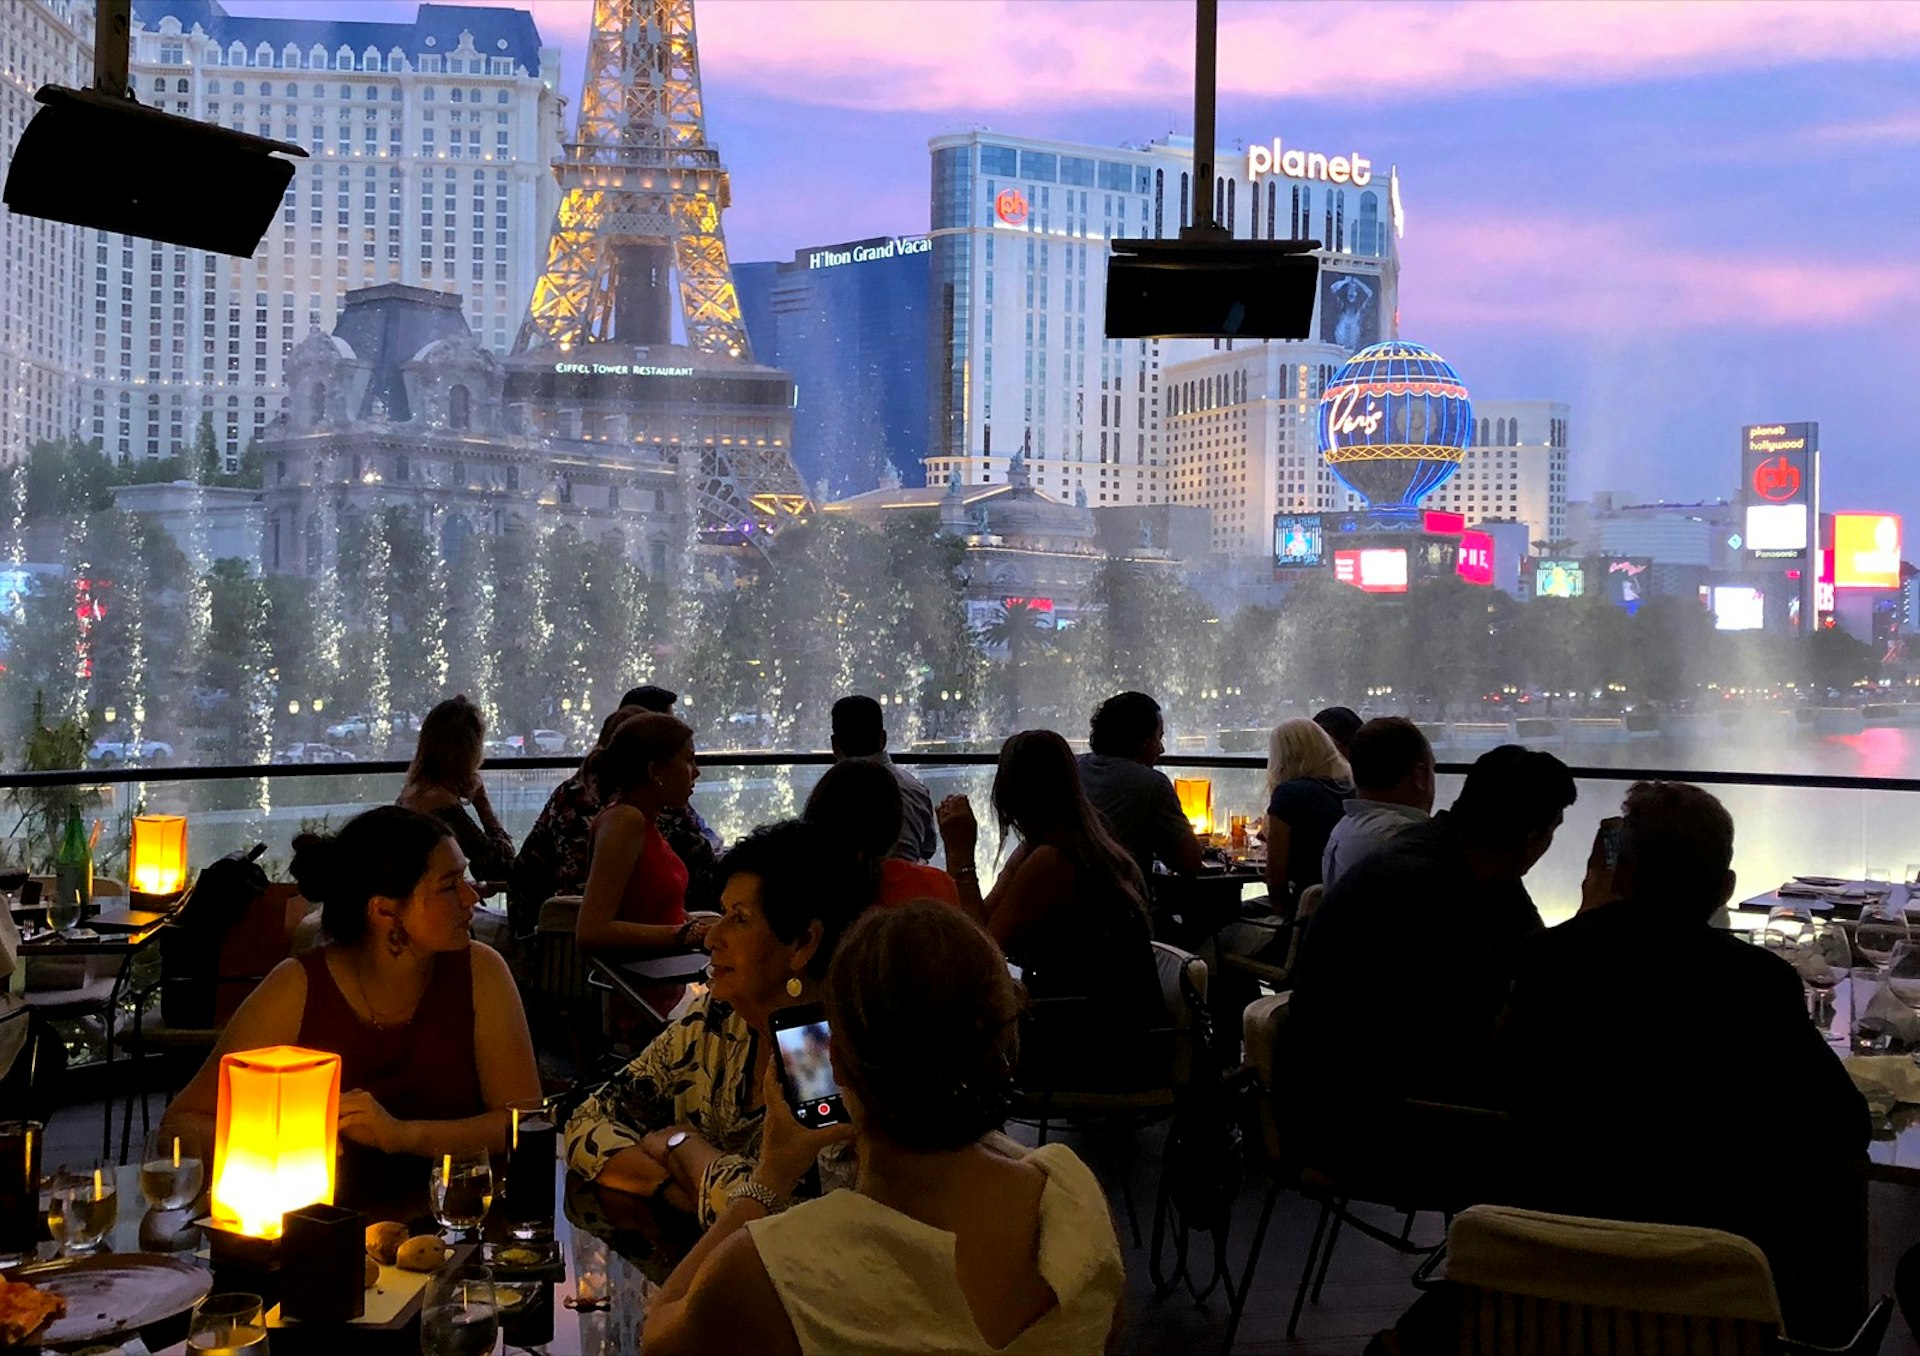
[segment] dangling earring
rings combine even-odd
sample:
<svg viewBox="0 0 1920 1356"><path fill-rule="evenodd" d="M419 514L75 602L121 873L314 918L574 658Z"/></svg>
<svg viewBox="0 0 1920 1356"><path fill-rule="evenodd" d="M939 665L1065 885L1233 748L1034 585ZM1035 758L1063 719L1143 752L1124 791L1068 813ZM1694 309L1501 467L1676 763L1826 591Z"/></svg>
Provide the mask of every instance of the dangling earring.
<svg viewBox="0 0 1920 1356"><path fill-rule="evenodd" d="M399 920L395 920L389 930L387 937L387 946L392 957L396 959L405 951L409 939L407 933Z"/></svg>
<svg viewBox="0 0 1920 1356"><path fill-rule="evenodd" d="M801 979L797 975L789 978L785 986L787 994L791 997L798 998L802 993L803 987Z"/></svg>

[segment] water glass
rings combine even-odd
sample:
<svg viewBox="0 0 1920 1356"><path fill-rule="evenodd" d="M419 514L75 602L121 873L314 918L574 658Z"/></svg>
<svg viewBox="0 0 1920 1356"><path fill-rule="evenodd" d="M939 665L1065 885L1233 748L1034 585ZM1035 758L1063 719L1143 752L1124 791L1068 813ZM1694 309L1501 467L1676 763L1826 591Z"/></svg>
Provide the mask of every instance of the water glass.
<svg viewBox="0 0 1920 1356"><path fill-rule="evenodd" d="M1908 884L1920 883L1920 862L1911 862L1904 865L1902 880Z"/></svg>
<svg viewBox="0 0 1920 1356"><path fill-rule="evenodd" d="M204 1159L198 1134L189 1128L160 1128L147 1135L140 1167L140 1189L149 1207L154 1210L178 1210L190 1204L198 1195L204 1181Z"/></svg>
<svg viewBox="0 0 1920 1356"><path fill-rule="evenodd" d="M266 1356L269 1350L263 1300L256 1294L234 1292L209 1295L193 1310L187 1342L188 1351L218 1356Z"/></svg>
<svg viewBox="0 0 1920 1356"><path fill-rule="evenodd" d="M430 1203L432 1212L443 1228L456 1238L471 1235L479 1229L492 1204L494 1189L491 1161L486 1149L443 1154L432 1163L430 1178Z"/></svg>
<svg viewBox="0 0 1920 1356"><path fill-rule="evenodd" d="M499 1332L497 1296L491 1268L471 1264L432 1276L427 1283L421 1313L421 1348L424 1356L486 1356L494 1350Z"/></svg>
<svg viewBox="0 0 1920 1356"><path fill-rule="evenodd" d="M1914 1020L1920 1023L1920 942L1909 940L1895 945L1885 972L1885 987L1903 1004L1915 1014ZM1916 1049L1915 1061L1920 1064L1920 1049Z"/></svg>
<svg viewBox="0 0 1920 1356"><path fill-rule="evenodd" d="M1875 1004L1884 989L1884 965L1873 964L1855 967L1848 975L1847 986L1848 1030L1850 1048L1854 1054L1883 1054L1891 1048L1894 1033L1884 1019L1884 1012L1875 1012Z"/></svg>
<svg viewBox="0 0 1920 1356"><path fill-rule="evenodd" d="M64 1172L54 1179L47 1193L49 1233L66 1255L99 1249L117 1221L117 1186L114 1166L106 1160L97 1160L78 1169Z"/></svg>

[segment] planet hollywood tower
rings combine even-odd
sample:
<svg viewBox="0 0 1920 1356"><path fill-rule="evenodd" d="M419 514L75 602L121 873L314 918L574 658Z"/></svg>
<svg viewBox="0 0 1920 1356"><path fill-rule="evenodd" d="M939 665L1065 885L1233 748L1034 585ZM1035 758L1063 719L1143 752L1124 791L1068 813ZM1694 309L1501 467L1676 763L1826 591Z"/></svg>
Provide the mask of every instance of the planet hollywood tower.
<svg viewBox="0 0 1920 1356"><path fill-rule="evenodd" d="M592 34L575 132L554 167L562 191L547 253L506 378L506 402L527 430L605 449L593 474L618 477L621 465L665 462L677 468L696 544L708 547L760 547L807 508L804 490L790 457L794 383L787 373L753 364L720 222L730 196L730 179L705 131L692 0L594 0ZM685 341L674 340L676 317Z"/></svg>

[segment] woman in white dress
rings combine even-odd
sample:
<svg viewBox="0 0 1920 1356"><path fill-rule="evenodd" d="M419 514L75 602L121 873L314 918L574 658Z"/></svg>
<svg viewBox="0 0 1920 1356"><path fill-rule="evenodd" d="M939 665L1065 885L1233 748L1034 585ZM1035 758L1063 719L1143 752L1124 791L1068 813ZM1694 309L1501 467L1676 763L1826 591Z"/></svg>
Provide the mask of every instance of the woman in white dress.
<svg viewBox="0 0 1920 1356"><path fill-rule="evenodd" d="M1030 1356L1109 1351L1117 1338L1124 1269L1104 1192L1084 1163L1059 1143L1028 1152L996 1132L1006 1112L1019 997L998 947L983 929L951 907L925 901L867 913L845 936L828 973L825 993L832 1066L853 1124L819 1131L800 1128L770 1072L762 1153L753 1175L653 1301L642 1341L648 1356L740 1351L807 1356L878 1356L932 1351ZM852 1138L859 1161L857 1186L785 1209L787 1199L823 1147Z"/></svg>

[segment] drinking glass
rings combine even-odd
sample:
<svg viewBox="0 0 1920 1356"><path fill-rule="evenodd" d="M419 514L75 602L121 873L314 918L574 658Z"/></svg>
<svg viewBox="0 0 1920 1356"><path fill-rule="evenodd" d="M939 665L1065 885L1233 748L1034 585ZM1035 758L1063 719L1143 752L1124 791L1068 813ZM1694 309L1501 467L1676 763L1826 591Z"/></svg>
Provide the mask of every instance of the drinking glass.
<svg viewBox="0 0 1920 1356"><path fill-rule="evenodd" d="M490 1157L485 1149L443 1154L433 1162L430 1177L430 1202L432 1211L441 1226L457 1239L474 1234L485 1219L493 1198L493 1175Z"/></svg>
<svg viewBox="0 0 1920 1356"><path fill-rule="evenodd" d="M497 1298L491 1268L471 1264L432 1276L426 1285L421 1313L421 1348L424 1356L486 1356L494 1350L499 1330Z"/></svg>
<svg viewBox="0 0 1920 1356"><path fill-rule="evenodd" d="M190 1129L161 1128L153 1130L146 1138L140 1169L140 1189L150 1208L154 1210L177 1210L191 1203L198 1195L204 1180L204 1159L198 1134Z"/></svg>
<svg viewBox="0 0 1920 1356"><path fill-rule="evenodd" d="M1911 934L1903 910L1883 903L1863 909L1855 929L1854 950L1858 956L1868 962L1877 970L1885 967L1896 944L1909 939Z"/></svg>
<svg viewBox="0 0 1920 1356"><path fill-rule="evenodd" d="M117 1189L114 1165L106 1160L96 1160L64 1172L54 1179L49 1196L48 1221L50 1234L66 1255L97 1250L117 1222Z"/></svg>
<svg viewBox="0 0 1920 1356"><path fill-rule="evenodd" d="M1920 883L1920 862L1909 862L1904 866L1902 880L1908 884Z"/></svg>
<svg viewBox="0 0 1920 1356"><path fill-rule="evenodd" d="M1876 883L1891 883L1891 868L1883 867L1870 867L1865 869L1864 879L1869 882Z"/></svg>
<svg viewBox="0 0 1920 1356"><path fill-rule="evenodd" d="M0 1121L0 1265L32 1259L37 1250L41 1181L41 1157L44 1128L42 1122L27 1120Z"/></svg>
<svg viewBox="0 0 1920 1356"><path fill-rule="evenodd" d="M1822 919L1815 919L1803 933L1790 958L1813 997L1813 1021L1822 1034L1830 1036L1834 1012L1833 997L1839 981L1847 975L1852 965L1852 949L1843 928Z"/></svg>
<svg viewBox="0 0 1920 1356"><path fill-rule="evenodd" d="M1890 957L1885 976L1885 987L1900 1001L1915 1013L1916 1020L1920 1022L1920 942L1909 940L1896 944ZM1920 1050L1915 1050L1915 1062L1920 1064Z"/></svg>
<svg viewBox="0 0 1920 1356"><path fill-rule="evenodd" d="M80 916L80 903L77 896L56 891L47 901L47 916L49 924L56 935L64 934L78 923Z"/></svg>
<svg viewBox="0 0 1920 1356"><path fill-rule="evenodd" d="M212 1356L268 1356L268 1339L262 1298L256 1294L233 1292L208 1296L195 1307L190 1323L187 1347L190 1352L208 1353Z"/></svg>

